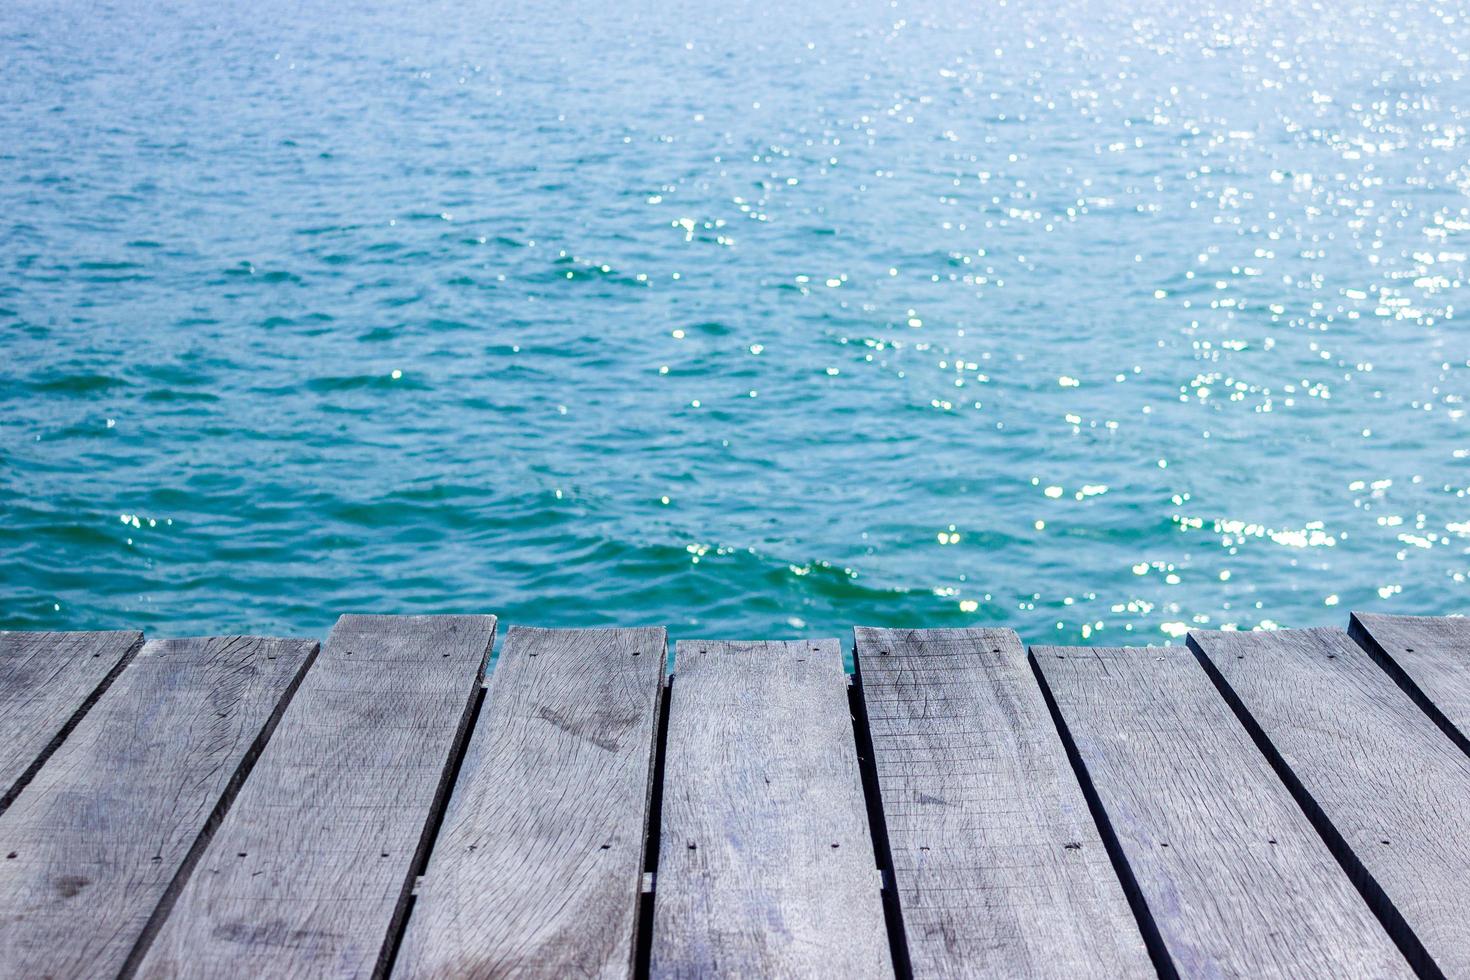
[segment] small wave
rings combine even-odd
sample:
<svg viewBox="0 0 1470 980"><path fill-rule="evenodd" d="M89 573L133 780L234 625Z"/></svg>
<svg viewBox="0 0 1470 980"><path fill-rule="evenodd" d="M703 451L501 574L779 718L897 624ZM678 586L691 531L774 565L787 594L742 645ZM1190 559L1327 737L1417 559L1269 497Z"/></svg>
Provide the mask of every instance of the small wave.
<svg viewBox="0 0 1470 980"><path fill-rule="evenodd" d="M90 260L79 262L75 268L87 271L120 271L143 268L140 264L129 261L113 261Z"/></svg>
<svg viewBox="0 0 1470 980"><path fill-rule="evenodd" d="M365 390L391 390L400 389L427 390L428 386L422 382L405 377L393 378L390 372L383 374L370 374L330 376L309 379L305 385L308 390L319 393Z"/></svg>
<svg viewBox="0 0 1470 980"><path fill-rule="evenodd" d="M130 383L120 378L96 373L83 373L48 377L31 382L30 387L32 391L39 393L81 396L130 387Z"/></svg>
<svg viewBox="0 0 1470 980"><path fill-rule="evenodd" d="M200 392L182 391L171 389L156 389L143 394L143 401L154 403L215 403L221 400L217 395L207 392Z"/></svg>

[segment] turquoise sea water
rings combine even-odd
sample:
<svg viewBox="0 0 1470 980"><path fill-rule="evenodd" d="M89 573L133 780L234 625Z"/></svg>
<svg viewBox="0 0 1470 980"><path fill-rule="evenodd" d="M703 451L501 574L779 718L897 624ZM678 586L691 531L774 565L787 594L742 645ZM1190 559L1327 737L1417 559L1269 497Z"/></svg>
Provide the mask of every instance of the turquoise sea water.
<svg viewBox="0 0 1470 980"><path fill-rule="evenodd" d="M666 623L677 637L843 635L850 625L1013 625L1030 641L1164 642L1188 627L1344 624L1350 607L1431 614L1465 611L1470 560L1470 344L1463 312L1470 229L1470 12L1455 3L755 3L212 2L9 0L0 29L0 626L29 629L140 625L162 635L233 630L322 634L340 611L491 611L536 626Z"/></svg>

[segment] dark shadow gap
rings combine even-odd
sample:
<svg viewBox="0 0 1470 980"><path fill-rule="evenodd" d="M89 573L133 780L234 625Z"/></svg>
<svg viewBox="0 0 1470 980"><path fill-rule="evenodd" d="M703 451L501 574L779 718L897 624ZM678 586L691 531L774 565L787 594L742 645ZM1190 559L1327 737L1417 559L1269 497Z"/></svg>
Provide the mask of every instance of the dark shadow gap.
<svg viewBox="0 0 1470 980"><path fill-rule="evenodd" d="M1228 682L1191 635L1187 645L1219 692L1288 790L1328 848L1418 976L1441 980L1444 976L1388 897L1279 753Z"/></svg>
<svg viewBox="0 0 1470 980"><path fill-rule="evenodd" d="M653 888L640 890L637 907L633 971L634 980L646 980L650 971L658 861L660 848L662 805L670 705L674 675L669 673L662 687L653 763L642 867L645 879L653 881Z"/></svg>
<svg viewBox="0 0 1470 980"><path fill-rule="evenodd" d="M855 648L853 654L854 671L848 690L849 707L853 724L855 745L876 865L882 877L881 901L896 980L911 980L913 974L896 882L888 833L882 807L869 719L861 679L861 664Z"/></svg>
<svg viewBox="0 0 1470 980"><path fill-rule="evenodd" d="M1028 649L1027 658L1067 757L1080 786L1092 817L1136 921L1149 956L1160 978L1164 980L1177 980L1179 974L1113 827L1059 708L1033 653Z"/></svg>
<svg viewBox="0 0 1470 980"><path fill-rule="evenodd" d="M425 872L447 812L449 799L456 785L486 699L489 681L490 655L494 639L493 635L481 662L476 684L457 727L419 842L411 862L372 975L377 980L388 977L392 972L416 899L416 883Z"/></svg>

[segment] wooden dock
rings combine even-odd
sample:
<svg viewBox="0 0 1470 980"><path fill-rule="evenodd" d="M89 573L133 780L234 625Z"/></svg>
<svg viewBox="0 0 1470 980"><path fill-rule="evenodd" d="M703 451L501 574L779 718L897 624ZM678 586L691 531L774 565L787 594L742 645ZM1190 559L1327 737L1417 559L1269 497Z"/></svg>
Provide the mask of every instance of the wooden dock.
<svg viewBox="0 0 1470 980"><path fill-rule="evenodd" d="M487 680L494 616L341 617L326 642L245 636L147 640L138 632L0 633L0 977L1294 977L1470 976L1470 620L1353 614L1347 631L1193 632L1187 646L1119 649L1025 646L1011 630L856 630L851 675L845 674L842 642L678 642L671 675L664 629L545 630L513 627Z"/></svg>

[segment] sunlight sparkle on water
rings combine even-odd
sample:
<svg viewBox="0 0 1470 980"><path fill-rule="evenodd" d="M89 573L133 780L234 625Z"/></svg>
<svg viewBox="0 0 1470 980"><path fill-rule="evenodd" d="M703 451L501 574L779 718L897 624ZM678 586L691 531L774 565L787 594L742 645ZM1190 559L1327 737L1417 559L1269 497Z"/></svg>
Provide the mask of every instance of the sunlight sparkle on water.
<svg viewBox="0 0 1470 980"><path fill-rule="evenodd" d="M1317 4L935 4L705 11L674 23L653 8L579 4L506 11L483 23L437 7L312 11L270 0L261 9L129 7L103 31L36 0L10 12L12 82L0 105L11 165L0 175L0 204L12 242L0 322L9 339L0 409L6 581L16 584L7 627L164 623L169 631L322 631L341 608L484 608L533 625L668 622L676 635L839 635L851 625L1013 625L1030 640L1178 641L1188 629L1342 624L1346 609L1462 612L1469 565L1470 353L1459 326L1470 244L1470 20L1435 0Z"/></svg>

